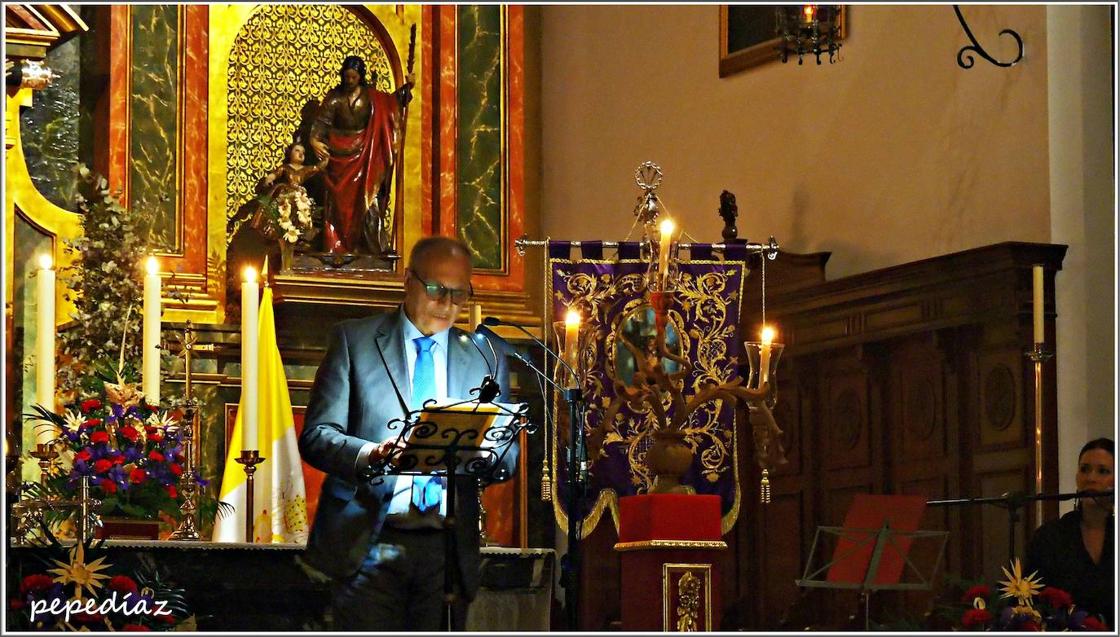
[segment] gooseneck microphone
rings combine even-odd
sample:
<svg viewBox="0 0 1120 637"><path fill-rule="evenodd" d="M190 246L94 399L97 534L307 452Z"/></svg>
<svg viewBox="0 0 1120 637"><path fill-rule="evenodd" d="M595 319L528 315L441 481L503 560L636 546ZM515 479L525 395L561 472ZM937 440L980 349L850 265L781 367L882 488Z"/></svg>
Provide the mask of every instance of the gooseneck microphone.
<svg viewBox="0 0 1120 637"><path fill-rule="evenodd" d="M579 378L575 370L554 351L522 325L515 323L502 320L496 317L489 316L484 318L481 325L486 327L502 325L517 329L526 335L544 350L547 354L551 354L554 359L571 373L573 378Z"/></svg>
<svg viewBox="0 0 1120 637"><path fill-rule="evenodd" d="M490 329L485 320L475 328L475 339L486 341L492 350L501 350L501 354L506 357L513 358L524 364L540 378L557 389L563 389L555 384L553 380L531 362L528 358L523 355L510 343Z"/></svg>
<svg viewBox="0 0 1120 637"><path fill-rule="evenodd" d="M487 357L474 338L464 333L461 338L470 341L483 359L488 368L488 375L485 376L478 389L478 397L477 399L479 403L491 403L500 395L501 391L500 385L495 379L494 367L497 363L496 352L494 355L494 365ZM493 346L491 345L491 351L494 352Z"/></svg>

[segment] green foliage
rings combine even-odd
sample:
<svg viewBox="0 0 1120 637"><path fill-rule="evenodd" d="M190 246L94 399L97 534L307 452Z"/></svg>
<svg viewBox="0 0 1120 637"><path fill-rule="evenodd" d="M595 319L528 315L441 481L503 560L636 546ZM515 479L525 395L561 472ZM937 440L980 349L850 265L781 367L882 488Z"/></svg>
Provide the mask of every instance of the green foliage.
<svg viewBox="0 0 1120 637"><path fill-rule="evenodd" d="M65 298L76 305L71 317L75 324L60 334L59 390L72 399L97 394L104 375L116 381L119 364L123 361L122 377L127 380L138 379L137 363L141 358L141 334L142 273L138 262L148 249L142 230L150 225L147 214L123 207L110 191L105 178L80 165L76 169L79 211L82 215L82 236L65 242L67 252L75 257L72 264L59 270L60 281L68 288ZM96 366L97 374L86 373L89 366Z"/></svg>

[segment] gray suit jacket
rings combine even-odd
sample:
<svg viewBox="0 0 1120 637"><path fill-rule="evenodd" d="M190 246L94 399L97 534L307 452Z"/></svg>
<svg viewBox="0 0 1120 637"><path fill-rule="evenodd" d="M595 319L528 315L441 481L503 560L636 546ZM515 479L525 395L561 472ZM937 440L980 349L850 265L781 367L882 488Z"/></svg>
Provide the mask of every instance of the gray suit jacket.
<svg viewBox="0 0 1120 637"><path fill-rule="evenodd" d="M316 374L299 443L300 454L308 463L329 475L324 482L305 557L309 564L334 578L352 577L381 532L395 483L392 477L382 479L355 466L360 449L369 441L379 442L397 436L401 430L399 422L390 429L389 422L404 418L411 391L401 328L402 310L372 317L341 322L332 329L328 350ZM464 593L472 599L478 587L479 573L478 490L475 478L459 477L456 483L456 545ZM470 390L478 386L494 364L488 347L485 358L460 329L452 328L448 340L448 394L453 397L471 398ZM492 476L495 481L510 478L515 470L518 450L514 444ZM502 388L502 399L508 397L508 370L504 358L498 358L495 375Z"/></svg>

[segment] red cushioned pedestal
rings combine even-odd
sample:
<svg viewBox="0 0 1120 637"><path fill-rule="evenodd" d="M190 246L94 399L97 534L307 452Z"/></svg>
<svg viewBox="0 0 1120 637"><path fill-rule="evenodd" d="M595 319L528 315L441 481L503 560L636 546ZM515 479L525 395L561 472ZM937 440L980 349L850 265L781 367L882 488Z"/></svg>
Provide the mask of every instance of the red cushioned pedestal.
<svg viewBox="0 0 1120 637"><path fill-rule="evenodd" d="M719 583L718 560L726 545L721 539L720 500L718 496L656 494L624 497L619 499L620 515L619 541L614 548L621 552L622 629L636 631L719 630Z"/></svg>

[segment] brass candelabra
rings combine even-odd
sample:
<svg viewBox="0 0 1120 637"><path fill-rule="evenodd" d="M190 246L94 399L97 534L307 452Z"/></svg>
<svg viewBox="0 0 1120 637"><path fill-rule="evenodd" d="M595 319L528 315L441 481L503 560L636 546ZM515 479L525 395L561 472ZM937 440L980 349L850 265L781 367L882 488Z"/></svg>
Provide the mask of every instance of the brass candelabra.
<svg viewBox="0 0 1120 637"><path fill-rule="evenodd" d="M213 351L213 344L197 344L197 335L189 319L181 336L177 338L178 351L175 355L184 359L184 397L181 405L184 411L178 429L184 448L184 471L179 483L179 488L183 495L183 501L180 506L181 518L179 525L169 538L174 540L199 541L198 499L200 495L200 486L198 480L199 453L200 415L200 407L197 400L192 396L192 373L191 364L193 351Z"/></svg>
<svg viewBox="0 0 1120 637"><path fill-rule="evenodd" d="M77 541L85 543L92 536L93 528L99 525L100 521L95 510L102 502L90 496L90 476L83 476L79 482L79 492L76 498L62 498L45 494L45 486L57 470L57 461L59 454L53 442L37 444L35 449L29 452L30 456L38 460L41 471L40 484L43 488L43 495L31 498L21 498L23 492L28 490L29 485L21 482L16 494L19 499L13 504L10 512L11 526L10 535L13 547L29 544L28 537L33 528L43 525L45 511L62 511L68 509L77 509L76 532Z"/></svg>
<svg viewBox="0 0 1120 637"><path fill-rule="evenodd" d="M781 442L782 432L773 418L767 399L771 392L769 380L756 387L745 386L740 376L721 383L709 382L687 400L684 394L684 381L692 372L692 366L688 359L671 350L666 343L668 312L673 296L671 291L658 290L650 293L656 328L653 346L647 349L620 336L620 342L635 359L635 371L632 381L627 384L612 374L615 395L599 425L588 437L589 458L597 457L620 409L626 403L636 411L646 406L656 421L652 434L654 443L647 454L647 465L654 477L650 493L690 493L692 488L680 483L680 476L687 471L692 461L693 450L687 443L684 428L693 413L712 400L721 399L733 404L740 403L748 408L756 459L763 473L761 495L764 503L768 501L768 472L771 467L772 449L776 449L777 464L786 463ZM677 371L665 371L664 359L676 363ZM669 407L664 406L665 397L669 398Z"/></svg>

